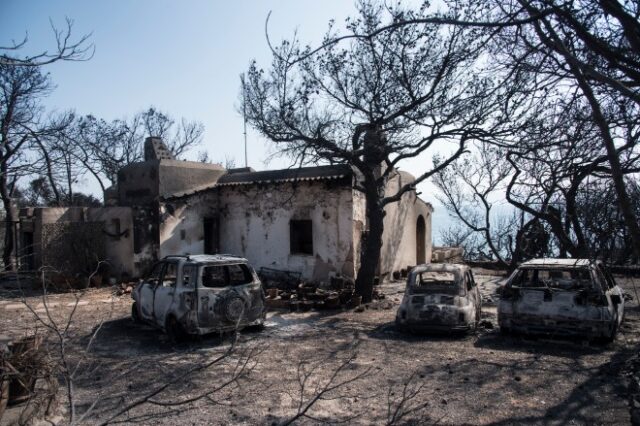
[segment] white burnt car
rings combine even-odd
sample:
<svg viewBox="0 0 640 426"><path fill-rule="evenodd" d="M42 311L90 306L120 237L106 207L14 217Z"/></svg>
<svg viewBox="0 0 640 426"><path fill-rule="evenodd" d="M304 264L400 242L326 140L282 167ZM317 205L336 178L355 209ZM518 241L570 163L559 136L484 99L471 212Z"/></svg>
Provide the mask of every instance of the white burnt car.
<svg viewBox="0 0 640 426"><path fill-rule="evenodd" d="M535 259L521 264L510 277L500 291L500 301L498 307L498 319L501 331L506 332L514 331L536 334L549 334L563 336L580 336L597 340L612 341L623 319L624 313L624 294L602 262L583 259Z"/></svg>
<svg viewBox="0 0 640 426"><path fill-rule="evenodd" d="M481 295L475 282L470 268L464 265L452 264L429 264L416 266L409 275L404 296L396 316L396 326L402 330L415 331L459 331L476 329L481 317Z"/></svg>
<svg viewBox="0 0 640 426"><path fill-rule="evenodd" d="M188 334L197 335L235 330L250 326L262 327L266 313L265 297L263 287L257 275L246 259L229 255L192 255L190 256L168 256L155 264L147 279L137 285L133 292L132 318L136 321L142 321L160 328L175 339L179 339Z"/></svg>

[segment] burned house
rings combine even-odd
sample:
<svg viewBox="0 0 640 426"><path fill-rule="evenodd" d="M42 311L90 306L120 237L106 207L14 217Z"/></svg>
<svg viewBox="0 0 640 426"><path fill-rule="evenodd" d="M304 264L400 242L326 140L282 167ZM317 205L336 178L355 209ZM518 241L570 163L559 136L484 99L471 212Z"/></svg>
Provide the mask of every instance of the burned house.
<svg viewBox="0 0 640 426"><path fill-rule="evenodd" d="M353 277L359 266L362 237L367 228L364 197L353 187L357 176L349 166L337 165L266 171L255 171L249 168L227 170L219 165L175 160L158 138L148 138L145 144L145 161L129 165L119 171L117 185L105 194L105 212L116 208L123 215L116 230L114 218L105 216L100 232L107 248L116 242L111 235L127 234L120 237L117 256L105 248L104 255L118 260L116 270L138 277L157 259L170 254L228 253L246 257L257 270L262 267L299 272L305 280L324 281L334 274ZM379 269L380 274L390 273L416 264L428 262L431 257L431 205L421 200L414 191L409 191L398 202L388 206ZM397 172L387 185L389 194L413 179L407 172ZM93 213L89 212L87 218L95 223Z"/></svg>

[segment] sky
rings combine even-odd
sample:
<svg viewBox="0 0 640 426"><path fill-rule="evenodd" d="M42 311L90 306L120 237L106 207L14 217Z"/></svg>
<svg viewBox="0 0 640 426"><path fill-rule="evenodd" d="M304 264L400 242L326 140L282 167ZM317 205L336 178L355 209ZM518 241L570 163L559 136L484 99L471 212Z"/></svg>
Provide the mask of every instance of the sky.
<svg viewBox="0 0 640 426"><path fill-rule="evenodd" d="M21 53L26 54L56 48L50 21L59 28L64 28L67 17L74 21L72 37L78 38L89 33L96 52L88 62L58 62L46 67L56 88L44 102L47 109L53 111L75 110L80 115L91 114L107 120L129 117L151 105L174 117L200 121L205 125L204 144L196 150L207 150L210 158L217 162L234 159L237 167L244 166L243 120L239 110L240 76L248 67L252 58L265 67L270 63L270 53L265 36L265 21L270 11L269 34L273 42L290 37L296 32L300 40L312 45L320 41L331 18L340 26L347 17L355 15L355 3L349 0L237 0L233 1L203 0L174 1L164 0L109 1L103 0L0 0L0 45L4 46L28 36L28 42ZM249 165L257 170L284 168L291 166L285 159L266 160L273 151L271 144L249 128L247 140ZM434 197L434 187L427 182L418 186L421 198L434 204L433 234L436 241L440 228L450 226L451 220ZM430 165L430 155L401 165L403 169L416 175ZM88 179L83 183L88 191L96 191L97 186Z"/></svg>

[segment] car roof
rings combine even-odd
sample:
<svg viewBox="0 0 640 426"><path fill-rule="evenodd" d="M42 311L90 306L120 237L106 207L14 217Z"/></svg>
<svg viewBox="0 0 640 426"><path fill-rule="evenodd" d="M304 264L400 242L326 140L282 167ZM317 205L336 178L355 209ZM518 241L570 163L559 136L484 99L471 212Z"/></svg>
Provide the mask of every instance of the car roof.
<svg viewBox="0 0 640 426"><path fill-rule="evenodd" d="M413 273L428 272L456 272L462 274L466 271L470 269L467 265L462 264L444 263L438 263L436 264L432 263L430 264L424 264L416 266L411 272Z"/></svg>
<svg viewBox="0 0 640 426"><path fill-rule="evenodd" d="M173 255L165 256L165 260L173 259L171 260L182 259L196 263L201 263L205 264L210 263L248 263L248 260L242 257L229 254L199 254L195 255Z"/></svg>
<svg viewBox="0 0 640 426"><path fill-rule="evenodd" d="M539 258L527 261L521 264L520 267L560 267L564 268L571 267L580 268L587 267L593 264L597 264L597 261L593 261L589 259L583 259L567 258L563 259L551 258Z"/></svg>

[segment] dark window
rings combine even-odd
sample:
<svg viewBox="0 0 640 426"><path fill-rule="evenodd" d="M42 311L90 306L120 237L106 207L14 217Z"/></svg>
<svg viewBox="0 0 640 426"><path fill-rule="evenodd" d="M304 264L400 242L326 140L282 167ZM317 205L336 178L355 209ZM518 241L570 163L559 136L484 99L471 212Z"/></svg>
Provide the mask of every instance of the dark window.
<svg viewBox="0 0 640 426"><path fill-rule="evenodd" d="M302 254L313 255L313 245L312 222L311 220L290 220L290 250L291 254Z"/></svg>
<svg viewBox="0 0 640 426"><path fill-rule="evenodd" d="M252 282L253 278L247 266L243 264L237 264L233 265L228 265L229 281L230 285L237 285L248 284Z"/></svg>
<svg viewBox="0 0 640 426"><path fill-rule="evenodd" d="M224 266L205 266L202 270L202 285L206 287L213 288L219 288L227 286L226 274L225 273Z"/></svg>
<svg viewBox="0 0 640 426"><path fill-rule="evenodd" d="M218 236L219 224L217 216L212 218L203 218L204 236L204 254L215 254L219 252L219 240Z"/></svg>
<svg viewBox="0 0 640 426"><path fill-rule="evenodd" d="M165 268L162 280L163 284L162 283L163 287L175 287L177 280L177 271L178 267L177 263L166 263L166 268Z"/></svg>

